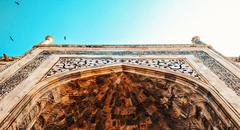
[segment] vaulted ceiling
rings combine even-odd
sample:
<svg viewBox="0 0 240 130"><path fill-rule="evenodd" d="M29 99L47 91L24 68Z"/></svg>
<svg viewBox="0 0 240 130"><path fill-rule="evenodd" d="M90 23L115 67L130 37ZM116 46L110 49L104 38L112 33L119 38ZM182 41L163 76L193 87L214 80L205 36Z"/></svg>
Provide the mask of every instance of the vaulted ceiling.
<svg viewBox="0 0 240 130"><path fill-rule="evenodd" d="M42 110L37 120L32 127L34 129L103 129L161 129L167 130L172 129L227 129L226 121L225 121L218 115L216 111L204 97L191 87L163 79L159 79L140 75L126 72L119 72L110 74L74 80L57 87L45 94L43 98L47 99L46 105Z"/></svg>

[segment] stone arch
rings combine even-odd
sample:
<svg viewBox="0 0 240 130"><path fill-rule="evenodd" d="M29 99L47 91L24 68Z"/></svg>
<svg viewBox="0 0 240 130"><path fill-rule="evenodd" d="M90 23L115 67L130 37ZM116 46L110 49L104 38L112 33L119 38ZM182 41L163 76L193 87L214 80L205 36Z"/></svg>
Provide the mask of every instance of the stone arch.
<svg viewBox="0 0 240 130"><path fill-rule="evenodd" d="M39 82L16 106L0 125L2 129L18 129L22 128L26 129L35 128L45 129L72 128L89 128L87 129L103 128L107 129L112 128L127 128L132 129L136 128L161 129L212 129L216 128L221 129L239 129L239 117L236 116L235 112L227 102L210 86L202 82L181 74L162 70L152 69L130 65L113 65L92 69L78 70L57 75ZM111 86L111 92L103 89L109 89ZM105 101L101 102L104 97L105 94ZM130 94L124 94L125 92ZM128 84L127 86L123 84Z"/></svg>

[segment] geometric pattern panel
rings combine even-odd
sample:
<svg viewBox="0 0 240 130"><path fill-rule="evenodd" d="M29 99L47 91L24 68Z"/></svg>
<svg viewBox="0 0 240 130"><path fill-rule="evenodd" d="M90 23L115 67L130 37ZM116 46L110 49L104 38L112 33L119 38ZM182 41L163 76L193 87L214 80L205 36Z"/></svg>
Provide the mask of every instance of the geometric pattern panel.
<svg viewBox="0 0 240 130"><path fill-rule="evenodd" d="M202 79L198 73L183 59L139 59L133 58L129 59L122 59L116 58L118 59L112 58L91 58L71 57L63 57L59 59L59 60L50 70L46 75L45 78L47 78L59 73L63 72L67 72L73 70L81 69L82 68L97 67L101 66L114 64L121 63L136 65L147 67L165 69L172 71L174 71L188 75L200 80L202 80Z"/></svg>

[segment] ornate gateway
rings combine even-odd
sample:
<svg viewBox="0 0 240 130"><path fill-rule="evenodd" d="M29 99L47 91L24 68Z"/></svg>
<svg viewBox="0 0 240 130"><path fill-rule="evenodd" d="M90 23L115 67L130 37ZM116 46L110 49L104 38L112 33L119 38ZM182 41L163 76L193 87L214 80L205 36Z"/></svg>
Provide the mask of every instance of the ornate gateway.
<svg viewBox="0 0 240 130"><path fill-rule="evenodd" d="M166 130L187 129L223 129L240 129L240 68L207 45L203 44L186 44L166 45L111 46L107 45L101 46L87 46L48 44L52 42L52 37L47 37L45 41L36 46L19 59L0 67L0 129L31 129L36 130L47 129L51 130L56 129L67 129L71 130L80 129L162 129Z"/></svg>

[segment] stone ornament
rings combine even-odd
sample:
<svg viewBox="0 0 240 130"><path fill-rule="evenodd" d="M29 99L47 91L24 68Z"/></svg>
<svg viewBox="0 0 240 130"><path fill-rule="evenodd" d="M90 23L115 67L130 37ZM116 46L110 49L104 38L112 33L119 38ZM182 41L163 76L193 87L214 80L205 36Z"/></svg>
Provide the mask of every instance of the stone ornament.
<svg viewBox="0 0 240 130"><path fill-rule="evenodd" d="M124 59L118 58L120 59L108 58L91 58L71 57L63 57L59 59L59 60L50 70L46 75L45 78L47 78L59 73L63 72L67 72L73 70L84 68L95 67L101 66L114 64L121 63L130 64L148 67L153 68L167 69L173 71L186 74L200 80L202 80L202 79L198 73L183 59Z"/></svg>
<svg viewBox="0 0 240 130"><path fill-rule="evenodd" d="M198 58L201 62L215 74L217 75L220 80L221 80L238 95L240 96L240 79L216 60L210 56L210 55L203 51L144 51L140 52L134 51L115 51L117 52L111 51L45 51L47 50L43 51L39 54L31 61L27 64L21 68L12 76L0 83L0 101L6 93L8 93L29 76L39 65L51 55L60 55L64 54L73 55L115 55L119 56L126 55L132 55L136 56L143 55L193 55Z"/></svg>

